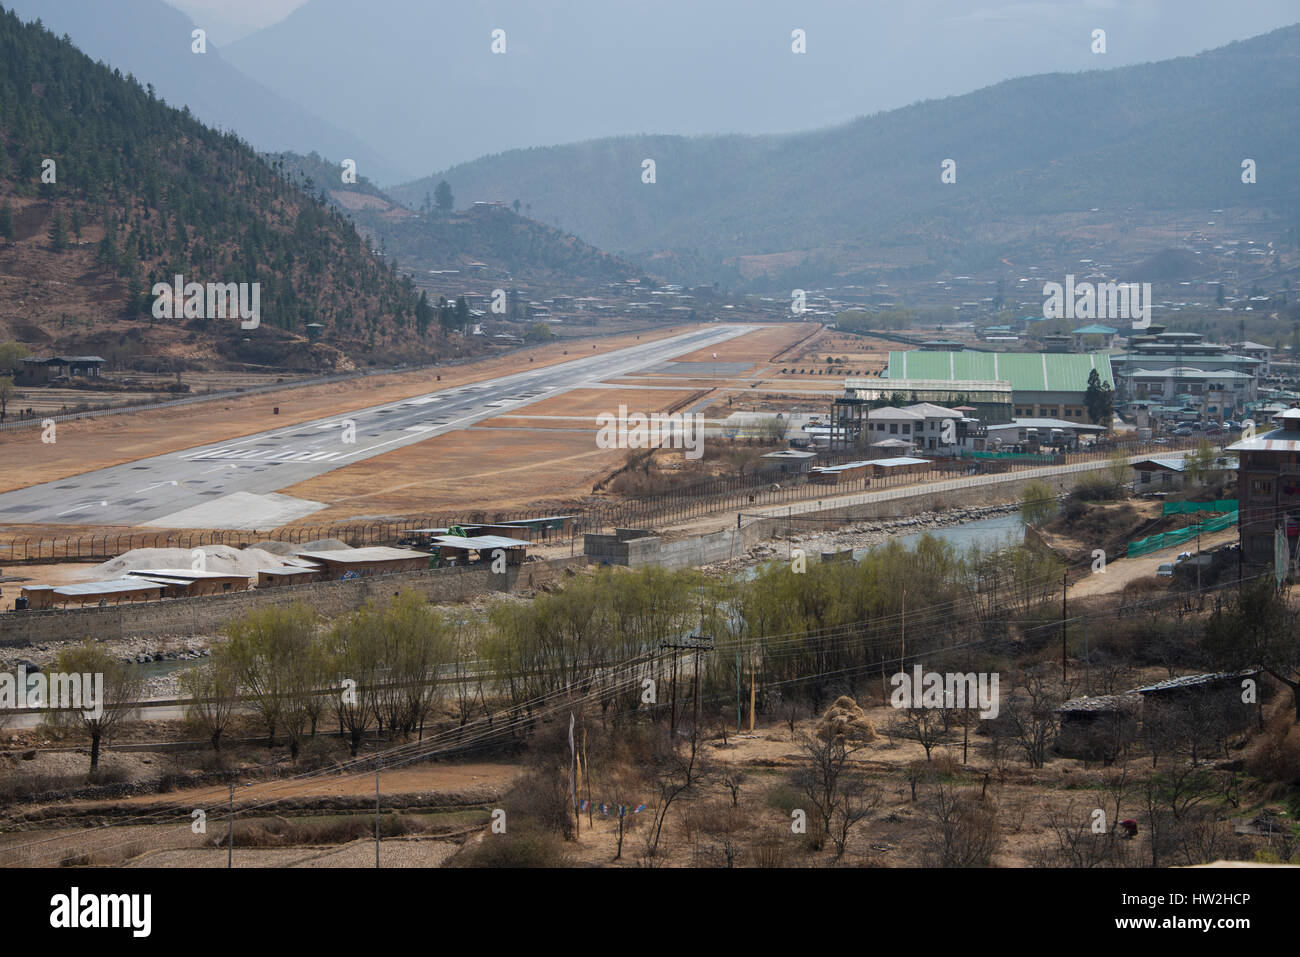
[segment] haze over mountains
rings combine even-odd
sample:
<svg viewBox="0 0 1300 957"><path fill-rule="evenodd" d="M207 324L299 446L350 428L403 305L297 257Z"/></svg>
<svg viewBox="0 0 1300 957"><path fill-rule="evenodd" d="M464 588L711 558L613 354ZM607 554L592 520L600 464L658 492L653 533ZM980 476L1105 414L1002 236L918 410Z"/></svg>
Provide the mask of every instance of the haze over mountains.
<svg viewBox="0 0 1300 957"><path fill-rule="evenodd" d="M415 175L428 171L422 166L404 167L391 161L377 149L254 80L230 64L210 38L204 55L191 51L191 33L196 26L188 16L161 0L5 0L4 6L28 22L37 18L58 37L67 34L80 51L152 86L168 104L180 108L186 105L204 124L234 131L260 150L317 150L356 159L363 168L385 179Z"/></svg>
<svg viewBox="0 0 1300 957"><path fill-rule="evenodd" d="M417 197L409 205L401 205L361 175L355 183L340 183L340 165L317 155L284 154L268 157L308 190L322 190L333 204L351 218L359 230L403 267L414 267L418 276L431 263L442 269L458 269L473 265L487 267L495 275L509 274L513 278L568 283L621 281L643 275L643 271L562 231L520 214L508 205L470 204L458 212L441 212L434 208L435 183L426 197Z"/></svg>
<svg viewBox="0 0 1300 957"><path fill-rule="evenodd" d="M1300 185L1293 173L1300 137L1300 25L1192 57L1112 70L1018 78L967 95L922 103L826 130L781 136L623 137L488 156L390 191L405 202L444 176L462 196L531 203L535 215L672 277L735 282L756 271L802 283L822 280L868 264L903 268L972 270L1017 257L1054 240L1052 217L1085 215L1098 230L1140 226L1142 213L1175 217L1235 206L1295 222ZM1257 162L1257 183L1243 184L1241 164L1246 157ZM941 183L941 163L955 159L956 183ZM642 182L642 163L649 157L656 162L656 183Z"/></svg>
<svg viewBox="0 0 1300 957"><path fill-rule="evenodd" d="M355 134L360 140L422 174L504 150L631 134L781 133L823 127L928 98L963 93L1012 77L1059 70L1090 70L1192 54L1295 21L1295 4L1286 0L1146 0L1140 3L1008 3L997 0L913 0L867 4L857 0L571 0L547 5L524 0L369 0L310 0L285 19L222 50L230 61L263 84ZM1096 27L1108 31L1107 54L1091 54L1089 37ZM807 54L791 53L791 31L806 30ZM505 30L506 53L491 53L491 33ZM365 169L383 186L392 181Z"/></svg>

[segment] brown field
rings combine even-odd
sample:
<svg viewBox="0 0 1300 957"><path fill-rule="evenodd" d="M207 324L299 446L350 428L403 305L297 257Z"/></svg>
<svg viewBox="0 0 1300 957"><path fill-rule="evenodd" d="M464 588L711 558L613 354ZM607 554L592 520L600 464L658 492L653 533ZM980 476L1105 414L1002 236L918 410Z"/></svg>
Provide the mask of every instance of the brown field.
<svg viewBox="0 0 1300 957"><path fill-rule="evenodd" d="M921 744L899 734L898 713L874 695L859 700L879 735L851 756L849 765L882 790L879 803L851 834L843 859L836 860L832 845L815 851L791 828L791 807L807 807L791 776L807 759L798 741L815 730L813 718L761 721L752 734L713 730L702 736L698 783L669 807L656 867L726 866L729 853L735 866L825 867L839 865L891 868L926 866L938 828L932 802L941 782L995 815L989 827L997 840L992 866L1027 867L1058 845L1051 817L1087 822L1094 806L1109 805L1104 785L1118 771L1055 756L1035 770L1014 753L995 761L987 737L971 733L967 752L959 725L947 732L928 759ZM14 804L5 817L28 823L0 835L0 865L133 865L175 867L225 866L224 785L117 798L85 799L58 804ZM461 849L500 839L488 830L486 809L512 805L507 791L528 769L527 758L421 763L380 774L381 808L406 816L427 833L384 839L380 845L381 866L440 866ZM373 817L359 802L374 795L374 774L358 772L300 780L267 780L240 786L236 795L237 828L307 832L350 823L363 835L339 843L321 842L241 847L237 830L234 854L239 866L374 866L375 845L365 831ZM646 804L645 812L629 816L620 857L617 814L582 813L577 838L555 846L577 866L644 867L659 798L652 782L618 765L596 760L581 792L597 803ZM1248 861L1265 838L1228 837L1217 853ZM195 836L188 827L189 809L209 807L208 834ZM190 765L203 759L202 752L185 752L172 758L153 753L159 765ZM1132 782L1121 812L1144 820ZM1142 841L1121 849L1129 866L1142 866ZM1148 761L1132 760L1124 771L1131 779L1149 775ZM60 766L85 765L85 752L60 752ZM343 742L322 736L314 746L345 756ZM266 759L266 748L245 745L240 760ZM158 778L162 767L139 767L134 779ZM510 817L510 828L534 826L526 818ZM301 772L282 754L284 776ZM41 812L49 808L60 816L41 822Z"/></svg>
<svg viewBox="0 0 1300 957"><path fill-rule="evenodd" d="M805 323L783 323L763 327L748 334L713 347L709 347L678 357L676 361L697 362L710 362L715 351L719 362L732 362L751 361L757 368L768 364L774 356L817 328Z"/></svg>
<svg viewBox="0 0 1300 957"><path fill-rule="evenodd" d="M365 516L428 515L463 509L513 510L526 508L548 498L553 502L568 501L573 495L587 493L598 478L622 462L625 451L595 449L593 435L576 433L505 432L478 428L450 433L342 468L282 490L286 494L329 503L330 507L303 519L301 524L314 525L348 521Z"/></svg>
<svg viewBox="0 0 1300 957"><path fill-rule="evenodd" d="M0 453L7 465L0 475L0 491L13 490L127 462L233 438L422 394L435 388L450 387L518 371L531 355L534 367L566 361L573 344L557 343L432 371L402 372L281 393L59 423L56 444L42 444L39 429L0 433ZM676 327L649 334L614 336L593 344L595 354L626 347L639 339L660 338L686 331L686 327ZM272 408L279 406L280 415L272 415Z"/></svg>

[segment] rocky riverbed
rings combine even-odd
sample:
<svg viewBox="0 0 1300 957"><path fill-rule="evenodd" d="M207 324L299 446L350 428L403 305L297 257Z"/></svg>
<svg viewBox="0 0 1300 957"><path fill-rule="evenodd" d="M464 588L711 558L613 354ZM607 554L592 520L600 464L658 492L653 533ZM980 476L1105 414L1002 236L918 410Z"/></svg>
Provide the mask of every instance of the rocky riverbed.
<svg viewBox="0 0 1300 957"><path fill-rule="evenodd" d="M778 537L751 547L743 557L707 566L706 571L732 572L780 559L787 559L792 548L801 548L814 560L824 552L834 552L871 547L901 536L923 533L1017 512L1020 506L1016 504L996 505L951 509L895 519L867 520L830 531L820 530L806 534Z"/></svg>
<svg viewBox="0 0 1300 957"><path fill-rule="evenodd" d="M101 642L101 647L110 655L125 663L140 665L156 663L190 661L209 657L212 638L203 636L195 637L165 637L111 639ZM0 653L0 671L13 674L20 665L30 673L38 670L47 671L54 667L58 656L63 650L78 645L80 641L51 641L43 642L19 649L6 649ZM149 676L144 692L144 697L169 697L178 694L180 668L165 674Z"/></svg>

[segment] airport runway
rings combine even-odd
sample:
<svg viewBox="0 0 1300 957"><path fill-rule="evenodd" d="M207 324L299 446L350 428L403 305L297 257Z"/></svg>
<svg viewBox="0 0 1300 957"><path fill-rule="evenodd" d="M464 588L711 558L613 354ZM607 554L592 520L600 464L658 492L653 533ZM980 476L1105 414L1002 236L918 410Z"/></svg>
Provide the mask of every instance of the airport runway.
<svg viewBox="0 0 1300 957"><path fill-rule="evenodd" d="M0 495L0 522L250 529L275 527L313 513L326 505L276 494L278 490L358 461L428 439L599 381L658 366L675 357L742 335L755 327L742 325L720 325L640 345L435 392L383 405L108 468Z"/></svg>

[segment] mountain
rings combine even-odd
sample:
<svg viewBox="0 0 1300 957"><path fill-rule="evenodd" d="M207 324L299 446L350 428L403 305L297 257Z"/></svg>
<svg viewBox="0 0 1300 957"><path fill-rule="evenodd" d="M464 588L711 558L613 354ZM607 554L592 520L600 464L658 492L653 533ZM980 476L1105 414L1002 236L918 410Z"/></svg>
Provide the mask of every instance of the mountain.
<svg viewBox="0 0 1300 957"><path fill-rule="evenodd" d="M318 196L309 195L232 133L210 130L187 112L168 106L132 80L84 55L65 40L8 12L0 13L0 341L17 338L39 352L97 353L115 363L135 368L180 369L227 363L282 368L348 368L354 364L437 355L449 349L437 330L424 329L413 284L379 261L346 218ZM155 315L154 283L171 282L178 273L193 283L259 283L260 327L250 328L231 318L163 318ZM309 336L308 323L320 323L320 337Z"/></svg>
<svg viewBox="0 0 1300 957"><path fill-rule="evenodd" d="M332 204L349 216L360 230L405 270L412 270L417 276L426 271L486 267L487 274L532 282L574 284L615 282L644 276L645 270L586 244L570 234L527 217L505 204L473 204L462 210L439 213L432 202L436 184L419 201L419 212L396 202L365 177L358 175L355 183L343 182L342 167L313 153L306 156L288 153L271 158L308 191L322 190Z"/></svg>
<svg viewBox="0 0 1300 957"><path fill-rule="evenodd" d="M911 0L869 4L856 0L572 0L543 4L525 0L309 0L283 20L223 48L223 54L245 73L419 172L446 168L490 153L619 135L655 133L683 135L764 134L817 129L924 99L963 93L1016 76L1146 62L1199 51L1295 21L1295 0L1144 0L1140 3L1025 3L1018 0ZM1093 29L1107 29L1106 54L1092 53ZM494 30L504 31L504 53L492 53ZM795 29L804 31L806 53L793 52ZM366 167L365 173L387 187L398 181ZM324 155L351 156L324 144L315 145Z"/></svg>
<svg viewBox="0 0 1300 957"><path fill-rule="evenodd" d="M226 60L208 35L205 54L192 53L192 32L197 25L184 14L161 0L5 0L5 6L27 21L38 19L57 36L66 34L81 51L152 86L160 97L176 107L188 106L192 114L210 126L233 130L260 150L316 150L354 159L373 175L391 181L428 168L423 165L408 167L393 162L371 147L280 94L251 79Z"/></svg>
<svg viewBox="0 0 1300 957"><path fill-rule="evenodd" d="M1081 73L1056 73L1011 80L965 95L915 104L826 130L778 136L623 137L495 154L389 190L406 203L444 177L456 192L485 200L525 200L542 220L561 216L565 227L592 244L629 256L666 275L691 281L736 280L759 274L797 286L866 265L906 270L975 269L1024 250L1031 257L1082 218L1099 233L1132 231L1148 218L1206 220L1209 210L1232 206L1246 215L1295 223L1300 183L1291 172L1300 142L1300 38L1300 24L1201 54L1152 64ZM1242 160L1256 161L1257 183L1242 182ZM956 162L956 183L941 183L941 163ZM642 183L643 160L656 163L656 183Z"/></svg>

